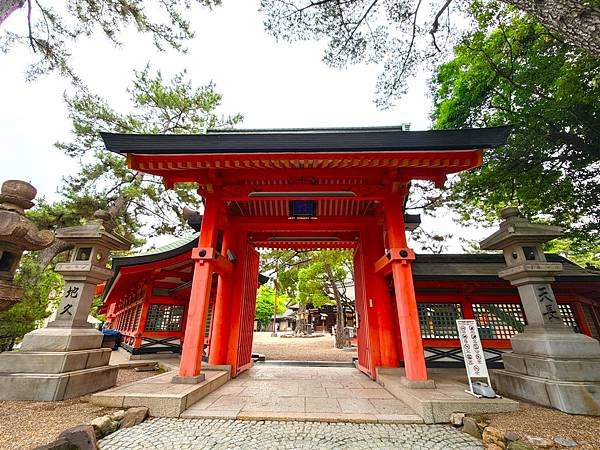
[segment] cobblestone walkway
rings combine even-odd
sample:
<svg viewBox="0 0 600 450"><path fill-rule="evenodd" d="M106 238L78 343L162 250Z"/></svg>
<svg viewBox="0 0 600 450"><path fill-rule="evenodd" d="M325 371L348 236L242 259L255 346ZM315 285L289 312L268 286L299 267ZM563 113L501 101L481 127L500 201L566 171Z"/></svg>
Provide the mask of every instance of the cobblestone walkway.
<svg viewBox="0 0 600 450"><path fill-rule="evenodd" d="M259 450L282 449L380 449L435 450L483 449L481 442L446 425L390 424L373 424L253 421L209 419L182 419L160 418L147 421L132 428L120 430L99 442L100 448L104 450L139 449L173 450L194 449L255 449Z"/></svg>

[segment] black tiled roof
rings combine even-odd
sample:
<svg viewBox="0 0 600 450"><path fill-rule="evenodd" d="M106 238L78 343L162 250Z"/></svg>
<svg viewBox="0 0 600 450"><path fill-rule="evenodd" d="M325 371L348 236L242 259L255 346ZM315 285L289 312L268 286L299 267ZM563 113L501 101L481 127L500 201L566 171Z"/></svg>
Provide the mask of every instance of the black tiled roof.
<svg viewBox="0 0 600 450"><path fill-rule="evenodd" d="M478 279L498 280L498 272L506 268L505 260L502 254L417 254L412 267L414 278L418 280ZM560 280L600 281L600 274L585 269L558 254L545 254L548 262L561 262L564 270L555 277Z"/></svg>
<svg viewBox="0 0 600 450"><path fill-rule="evenodd" d="M251 130L211 131L205 134L161 134L153 135L101 133L107 150L117 153L158 154L248 153L269 152L317 152L420 151L459 150L494 148L504 144L511 130L510 126L487 128L417 131L403 131L399 128L382 127L351 129L308 129L286 130Z"/></svg>

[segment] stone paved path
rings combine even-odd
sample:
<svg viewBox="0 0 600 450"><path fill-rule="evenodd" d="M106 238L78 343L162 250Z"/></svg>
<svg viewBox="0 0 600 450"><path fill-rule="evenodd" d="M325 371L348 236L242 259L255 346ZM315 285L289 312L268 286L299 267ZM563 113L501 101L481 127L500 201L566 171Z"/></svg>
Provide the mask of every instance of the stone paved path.
<svg viewBox="0 0 600 450"><path fill-rule="evenodd" d="M403 402L393 397L388 391L355 368L275 366L262 366L256 365L194 404L181 415L185 418L207 418L273 420L277 419L332 422L344 421L357 422L422 423L422 419Z"/></svg>
<svg viewBox="0 0 600 450"><path fill-rule="evenodd" d="M394 424L364 424L342 423L253 421L210 419L182 419L161 418L149 420L135 427L117 431L99 442L101 450L140 449L172 450L195 449L255 449L259 450L280 449L372 449L376 448L418 450L483 450L481 442L446 425Z"/></svg>

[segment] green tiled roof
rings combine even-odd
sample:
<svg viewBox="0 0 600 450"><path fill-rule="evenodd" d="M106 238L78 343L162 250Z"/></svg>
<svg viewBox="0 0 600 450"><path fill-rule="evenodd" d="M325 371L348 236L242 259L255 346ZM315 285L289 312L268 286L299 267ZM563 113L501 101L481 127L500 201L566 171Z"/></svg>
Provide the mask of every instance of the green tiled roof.
<svg viewBox="0 0 600 450"><path fill-rule="evenodd" d="M163 246L147 250L146 252L138 253L134 255L130 255L125 257L135 257L153 255L167 252L178 248L190 243L196 239L199 235L199 232L189 236L183 237Z"/></svg>

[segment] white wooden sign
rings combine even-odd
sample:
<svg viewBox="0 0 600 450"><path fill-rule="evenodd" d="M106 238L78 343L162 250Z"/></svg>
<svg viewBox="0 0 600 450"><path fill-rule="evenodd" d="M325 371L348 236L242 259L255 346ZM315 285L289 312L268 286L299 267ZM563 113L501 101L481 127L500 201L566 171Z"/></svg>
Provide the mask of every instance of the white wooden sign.
<svg viewBox="0 0 600 450"><path fill-rule="evenodd" d="M469 381L470 393L474 395L472 387L472 382L471 378L487 378L489 386L491 385L488 372L484 353L477 327L476 321L472 319L460 319L456 321L463 355Z"/></svg>

